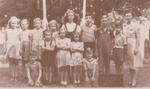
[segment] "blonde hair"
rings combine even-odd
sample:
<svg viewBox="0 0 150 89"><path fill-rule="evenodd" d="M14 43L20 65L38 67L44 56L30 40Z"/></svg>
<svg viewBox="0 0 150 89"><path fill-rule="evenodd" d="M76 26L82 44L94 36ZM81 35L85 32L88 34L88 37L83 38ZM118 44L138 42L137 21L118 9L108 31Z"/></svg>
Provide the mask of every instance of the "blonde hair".
<svg viewBox="0 0 150 89"><path fill-rule="evenodd" d="M59 25L57 21L55 20L51 20L52 21L49 21L48 25L49 27L53 24L57 25L56 26L57 31L58 30L60 26Z"/></svg>
<svg viewBox="0 0 150 89"><path fill-rule="evenodd" d="M10 19L8 21L7 29L8 28L12 28L11 27L10 23L13 21L17 21L18 27L17 25L18 29L20 26L19 25L20 19L15 16L14 16L10 17Z"/></svg>

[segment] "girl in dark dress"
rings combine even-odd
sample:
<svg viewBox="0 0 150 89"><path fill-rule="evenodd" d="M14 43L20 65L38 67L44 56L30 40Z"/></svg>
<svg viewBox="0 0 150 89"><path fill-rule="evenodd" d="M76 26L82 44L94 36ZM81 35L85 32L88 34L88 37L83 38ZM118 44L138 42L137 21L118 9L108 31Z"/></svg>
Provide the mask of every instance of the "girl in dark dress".
<svg viewBox="0 0 150 89"><path fill-rule="evenodd" d="M55 59L55 51L54 53L55 46L55 42L53 38L52 40L52 35L49 31L45 31L45 38L42 43L41 46L42 44L42 60L43 74L43 78L44 78L46 83L52 83L52 70L54 69Z"/></svg>

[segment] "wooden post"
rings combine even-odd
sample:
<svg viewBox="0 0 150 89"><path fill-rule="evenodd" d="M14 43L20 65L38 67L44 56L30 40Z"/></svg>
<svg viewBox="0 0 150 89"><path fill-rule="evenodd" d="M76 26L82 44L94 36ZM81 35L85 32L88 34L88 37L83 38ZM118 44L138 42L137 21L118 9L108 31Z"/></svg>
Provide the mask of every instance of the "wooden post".
<svg viewBox="0 0 150 89"><path fill-rule="evenodd" d="M47 16L46 9L46 0L43 0L43 23L42 24L44 29L46 29L48 24Z"/></svg>
<svg viewBox="0 0 150 89"><path fill-rule="evenodd" d="M83 19L85 19L86 13L86 0L83 0Z"/></svg>

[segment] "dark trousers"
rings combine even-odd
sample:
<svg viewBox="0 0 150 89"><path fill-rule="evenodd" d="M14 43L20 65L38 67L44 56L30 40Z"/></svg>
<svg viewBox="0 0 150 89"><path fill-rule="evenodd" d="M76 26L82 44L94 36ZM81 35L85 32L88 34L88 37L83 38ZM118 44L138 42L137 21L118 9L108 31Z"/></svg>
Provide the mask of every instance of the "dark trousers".
<svg viewBox="0 0 150 89"><path fill-rule="evenodd" d="M123 52L123 48L114 48L113 51L113 60L115 63L116 71L117 73L121 73L122 72L123 62L124 57Z"/></svg>
<svg viewBox="0 0 150 89"><path fill-rule="evenodd" d="M103 49L102 53L101 57L102 55L103 68L103 73L105 74L109 74L110 72L110 55L105 49L104 51Z"/></svg>

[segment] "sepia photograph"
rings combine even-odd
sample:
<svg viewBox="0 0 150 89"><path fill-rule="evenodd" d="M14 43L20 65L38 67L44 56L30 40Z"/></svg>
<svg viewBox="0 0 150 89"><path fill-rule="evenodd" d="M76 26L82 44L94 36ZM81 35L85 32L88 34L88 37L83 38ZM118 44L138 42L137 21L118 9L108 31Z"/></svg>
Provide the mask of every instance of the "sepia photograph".
<svg viewBox="0 0 150 89"><path fill-rule="evenodd" d="M150 87L150 0L0 0L0 88L115 88L137 88Z"/></svg>

